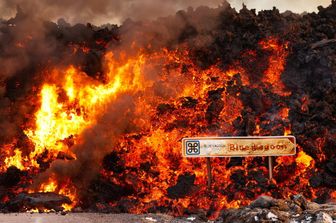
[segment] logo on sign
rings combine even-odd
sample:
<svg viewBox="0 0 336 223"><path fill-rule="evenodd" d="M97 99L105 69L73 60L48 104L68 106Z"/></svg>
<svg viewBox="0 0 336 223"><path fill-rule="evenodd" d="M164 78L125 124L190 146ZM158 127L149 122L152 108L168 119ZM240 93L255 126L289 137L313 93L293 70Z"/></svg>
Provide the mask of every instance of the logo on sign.
<svg viewBox="0 0 336 223"><path fill-rule="evenodd" d="M198 141L188 141L187 139L186 144L186 155L199 155L200 153L200 142Z"/></svg>

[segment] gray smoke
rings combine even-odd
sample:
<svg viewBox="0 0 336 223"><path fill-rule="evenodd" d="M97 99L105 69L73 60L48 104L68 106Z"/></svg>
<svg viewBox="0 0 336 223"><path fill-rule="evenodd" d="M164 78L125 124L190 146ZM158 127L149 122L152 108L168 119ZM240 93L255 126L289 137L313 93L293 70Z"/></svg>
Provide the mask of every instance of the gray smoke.
<svg viewBox="0 0 336 223"><path fill-rule="evenodd" d="M101 162L104 156L115 149L116 143L122 134L128 133L135 130L132 124L132 120L136 117L134 113L135 106L134 105L134 98L130 95L121 95L117 99L110 104L106 109L95 125L85 130L84 133L79 136L80 143L72 148L71 149L76 156L76 160L72 160L68 161L64 160L57 160L52 163L50 168L46 172L42 173L35 178L33 187L38 185L43 182L46 182L49 177L53 175L57 177L58 180L70 178L78 189L86 189L91 180L95 177L101 168Z"/></svg>
<svg viewBox="0 0 336 223"><path fill-rule="evenodd" d="M211 7L215 7L221 4L224 0L168 0L164 1L146 0L79 0L75 1L61 0L56 1L54 0L2 0L0 3L0 12L2 16L7 17L15 15L17 4L26 12L30 12L36 16L54 20L56 20L61 17L72 23L82 22L83 23L90 22L98 25L104 23L117 23L119 24L127 18L131 18L134 20L139 20L154 19L158 17L165 16L172 14L179 10L186 9L189 7L197 7L203 5Z"/></svg>
<svg viewBox="0 0 336 223"><path fill-rule="evenodd" d="M30 12L36 16L48 19L55 20L61 17L72 23L84 23L89 22L98 25L108 23L114 23L121 24L125 19L130 18L134 20L151 20L156 18L173 14L179 10L184 10L190 7L195 8L202 5L212 7L217 7L226 1L220 0L167 0L163 1L149 0L79 0L75 1L61 0L2 0L0 3L0 12L3 17L7 18L15 15L16 9L18 5L26 12ZM318 5L327 6L332 0L299 0L295 1L287 0L229 0L228 2L237 9L240 9L243 3L250 8L256 8L258 11L264 9L271 9L274 5L282 11L290 10L294 12L300 13L305 11L309 12L316 11Z"/></svg>
<svg viewBox="0 0 336 223"><path fill-rule="evenodd" d="M12 114L13 119L23 121L7 122L12 118L7 116L4 120L0 120L0 127L9 130L0 138L3 142L5 138L20 138L25 115L30 114L33 118L34 109L26 98L28 94L34 94L33 89L40 86L47 78L48 74L40 70L44 68L62 67L78 59L71 51L67 50L69 42L83 42L93 39L94 31L88 26L80 24L69 27L63 19L63 25L46 21L50 19L64 18L70 22L83 22L98 21L100 16L105 17L117 18L121 21L129 17L135 20L147 20L139 23L128 20L119 29L122 41L118 45L123 52L132 53L128 48L135 39L140 47L145 46L149 43L158 48L168 45L177 45L181 42L193 41L196 37L195 45L202 45L211 44L212 38L209 31L216 26L219 20L215 18L223 8L210 9L209 7L188 8L187 11L180 11L176 14L176 10L188 7L189 3L193 6L201 5L203 1L168 1L159 4L152 1L130 1L111 1L107 3L103 1L77 1L71 4L67 1L51 1L47 0L41 1L33 0L29 1L17 0L11 1L1 1L0 10L7 15L11 15L12 11L17 12L16 17L0 24L0 64L3 69L0 72L0 78L12 83L3 86L3 101L18 101L18 105L12 109L18 112ZM125 131L132 132L136 126L129 126L135 116L133 111L134 103L131 95L127 95L110 104L94 126L88 129L80 136L82 142L70 149L77 155L77 160L67 161L60 160L53 162L51 167L37 178L34 186L45 181L47 177L56 174L59 179L70 177L77 186L85 188L90 181L99 171L102 158L109 152L113 151L113 147L117 140ZM173 15L148 22L149 19L169 14ZM171 91L163 92L158 82L159 93L164 95ZM0 112L6 109L8 103L3 103L3 110L0 105ZM147 78L152 80L156 78L154 74L149 74ZM90 52L90 56L100 59L94 52ZM28 145L24 143L20 148L24 148ZM113 52L118 51L114 45ZM18 88L16 83L21 83ZM35 94L34 100L38 100ZM124 114L128 114L126 118Z"/></svg>

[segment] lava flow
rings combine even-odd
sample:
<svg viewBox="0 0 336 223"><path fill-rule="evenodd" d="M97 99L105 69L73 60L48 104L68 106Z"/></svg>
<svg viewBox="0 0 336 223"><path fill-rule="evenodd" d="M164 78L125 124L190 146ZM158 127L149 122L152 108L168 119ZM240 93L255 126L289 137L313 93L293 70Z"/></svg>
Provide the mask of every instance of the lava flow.
<svg viewBox="0 0 336 223"><path fill-rule="evenodd" d="M132 116L128 121L138 129L121 134L119 140L110 152L116 153L123 165L124 171L117 173L105 169L102 173L103 177L119 185L133 186L134 191L128 197L137 201L132 210L136 212L142 212L149 208L154 201L159 207L170 203L175 209L187 208L192 204L197 204L197 208L209 209L214 206L218 209L246 204L248 200L242 202L236 201L243 193L235 194L233 199L229 199L221 190L230 190L230 178L234 172L239 170L245 172L245 167L226 169L228 159L213 161L215 180L211 194L216 198L209 201L204 168L204 160L188 160L181 157L180 139L186 136L231 134L235 132L234 122L240 117L243 108L238 89L250 86L250 81L243 66L236 64L231 68L224 70L215 65L205 69L198 68L189 58L189 52L185 50L170 51L165 49L160 52L146 54L142 53L131 58L123 57L116 58L111 51L105 54L106 69L103 82L91 78L79 69L73 66L63 69L54 68L48 75L48 81L41 86L38 103L39 107L35 113L32 125L23 131L34 147L25 157L19 148L13 148L14 155L5 158L6 167L15 166L22 171L40 167L38 161L42 158L44 162L50 162L61 157L70 160L76 160L77 156L71 149L80 144L85 130L96 125L100 118L107 112L108 106L115 106L119 97L132 97L133 103L126 110L126 114L118 114L120 119L127 118L127 112ZM270 90L281 87L280 75L283 70L287 52L286 44L282 45L274 38L260 42L262 49L276 48L275 55L271 55L269 65L265 72L265 85L277 83L277 85L269 85ZM195 180L195 191L185 198L174 200L168 198L176 196L169 189L178 181L178 177L191 173L189 177ZM59 177L50 177L38 187L38 192L54 192L68 196L77 201L76 190L71 190L71 184L59 185ZM115 123L109 123L112 129ZM150 75L156 76L150 80Z"/></svg>
<svg viewBox="0 0 336 223"><path fill-rule="evenodd" d="M325 139L335 133L329 130L311 132L309 137L304 135L306 130L317 128L315 124L305 125L317 117L308 115L319 95L297 88L295 81L299 79L295 69L306 69L294 64L297 42L291 42L292 35L278 30L262 35L264 27L258 21L279 14L275 9L258 15L244 8L239 14L229 7L220 14L223 21L218 27L222 34L212 43L213 48L205 49L200 42L209 36L204 36L193 45L189 43L199 31L189 27L172 45L144 44L134 40L127 46L122 44L127 28L136 30L137 23L125 24L120 31L98 30L89 25L91 42L64 41L67 50L57 59L53 58L21 72L32 72L35 76L30 80L33 86L23 85L25 79L15 79L7 86L23 92L18 96L14 95L8 111L12 115L24 113L14 128L16 133L8 134L2 144L2 153L0 157L0 180L8 181L0 195L2 206L15 211L26 211L33 210L46 211L60 208L41 204L52 195L58 200L62 210L87 210L136 213L163 212L178 215L205 210L210 217L216 216L221 209L245 206L262 193L277 198L287 198L294 194L301 193L312 200L319 199L330 192L333 185L323 184L319 172L320 164L326 162L328 151L324 148L331 143ZM298 135L298 147L296 157L274 157L274 179L268 180L267 157L231 158L212 158L211 162L213 179L211 186L207 186L206 160L202 158L188 159L181 156L181 139L185 137L210 136L285 135ZM222 30L237 27L228 25L226 19L231 19L242 28L248 19L258 31L254 40L242 35L245 44L235 42L232 32ZM30 42L36 38L33 33L29 38L13 43L16 50L28 50ZM43 200L36 205L23 196L33 196ZM61 27L47 24L54 33ZM160 39L160 35L147 35L144 39L156 38ZM14 202L23 198L21 206ZM220 42L229 40L230 46ZM151 26L145 23L141 27ZM311 85L300 85L304 88Z"/></svg>

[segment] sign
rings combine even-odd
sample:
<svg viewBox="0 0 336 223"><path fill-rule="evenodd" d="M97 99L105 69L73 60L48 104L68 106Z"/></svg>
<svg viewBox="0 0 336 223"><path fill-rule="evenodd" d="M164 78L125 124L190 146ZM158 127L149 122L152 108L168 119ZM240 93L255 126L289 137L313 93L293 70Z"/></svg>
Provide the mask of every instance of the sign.
<svg viewBox="0 0 336 223"><path fill-rule="evenodd" d="M182 152L184 157L233 157L256 156L287 156L296 154L296 140L294 136L263 136L259 137L253 136L248 136L246 137L206 137L184 138L182 140Z"/></svg>

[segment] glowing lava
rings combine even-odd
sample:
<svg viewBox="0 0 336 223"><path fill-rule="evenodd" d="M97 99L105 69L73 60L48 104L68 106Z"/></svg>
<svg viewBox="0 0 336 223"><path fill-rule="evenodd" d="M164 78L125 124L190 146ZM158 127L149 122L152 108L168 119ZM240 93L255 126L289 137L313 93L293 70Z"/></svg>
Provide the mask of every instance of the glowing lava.
<svg viewBox="0 0 336 223"><path fill-rule="evenodd" d="M117 99L125 95L132 99L132 117L129 121L132 131L120 135L119 140L113 150L119 154L125 171L121 173L105 170L101 171L103 178L118 185L134 186L134 194L127 197L138 202L130 210L138 213L147 211L152 205L173 207L174 213L183 214L183 209L212 209L216 210L248 204L257 194L266 193L255 180L245 181L251 173L258 175L267 175L266 167L250 168L253 158L246 158L240 166L225 167L230 165L230 159L217 159L212 160L214 181L210 193L206 185L205 160L182 158L180 140L186 136L223 135L239 135L236 125L241 125L244 105L241 99L241 89L245 87L256 88L265 87L283 98L290 95L281 80L281 75L284 70L288 53L287 44L281 44L275 37L260 42L261 48L270 54L268 66L265 70L260 83L252 85L248 74L242 65L238 62L223 69L219 63L206 68L201 68L192 61L189 50L165 50L149 53L140 52L136 55L127 57L125 52L116 53L108 52L104 58L104 76L102 80L90 76L74 66L63 68L55 68L44 75L49 76L40 88L38 108L28 128L24 132L34 147L28 154L23 154L20 148L9 147L4 162L3 173L10 166L15 166L22 171L40 167L38 160L42 158L46 161L52 162L63 154L69 157L69 162L78 158L73 150L74 146L79 145L83 133L96 125L98 120L106 113L109 107L116 106ZM35 191L44 192L55 192L69 197L74 203L62 206L68 211L81 201L77 189L70 179L60 179L51 175L47 182L42 182ZM306 169L315 166L310 157L301 150L296 158L278 157L276 169L296 163L300 166L300 170L294 170L289 181L278 182L280 186L291 184L290 180L301 174L306 174ZM195 174L194 190L179 199L170 199L167 190L178 182L178 177L186 173ZM275 116L279 120L288 121L289 108L282 106ZM261 123L254 127L254 134L264 134ZM298 188L293 186L287 191L282 191L285 197ZM283 134L290 134L290 128L285 128ZM120 119L124 119L126 114L117 114ZM247 192L247 187L250 192L249 198L245 196ZM308 185L308 181L302 181L302 185ZM87 52L88 48L82 48L83 52ZM116 201L111 201L111 205L116 205ZM110 123L111 128L116 123ZM242 185L236 189L236 184Z"/></svg>

